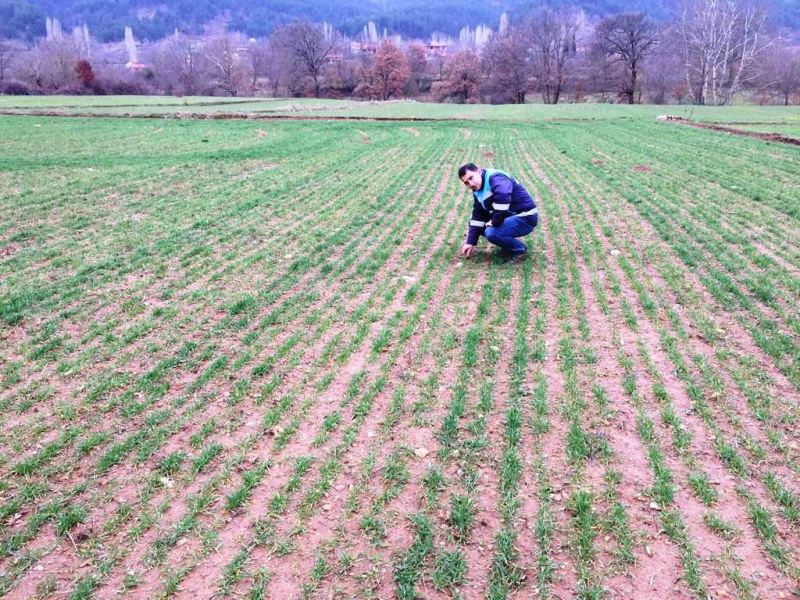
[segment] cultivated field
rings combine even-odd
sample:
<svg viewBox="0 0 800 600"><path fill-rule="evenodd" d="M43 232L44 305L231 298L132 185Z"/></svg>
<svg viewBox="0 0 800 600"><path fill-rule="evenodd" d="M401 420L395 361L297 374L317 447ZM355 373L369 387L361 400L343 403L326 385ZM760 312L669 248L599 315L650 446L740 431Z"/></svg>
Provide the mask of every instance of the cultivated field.
<svg viewBox="0 0 800 600"><path fill-rule="evenodd" d="M209 597L277 598L792 598L800 587L800 148L654 120L664 107L459 107L285 100L226 107L217 99L0 99L0 110L29 113L0 119L0 595L10 598ZM521 265L503 265L487 250L470 260L457 257L472 204L455 171L467 159L510 171L536 195L542 220L529 242L532 258ZM71 118L36 115L37 111L173 113L255 109L283 113L447 118L440 122ZM693 118L770 131L799 131L797 108L694 109Z"/></svg>
<svg viewBox="0 0 800 600"><path fill-rule="evenodd" d="M205 116L231 115L256 119L289 117L312 118L324 117L366 119L426 119L449 120L538 121L583 119L590 120L648 120L664 113L702 122L732 123L744 129L760 128L765 131L774 126L797 131L800 127L800 111L796 107L754 106L717 107L711 106L673 105L668 106L650 105L620 106L611 104L507 105L502 106L476 105L429 104L412 101L365 102L347 100L193 97L181 98L167 97L117 96L77 97L73 96L28 97L0 96L0 114L38 114L46 113L119 116L157 115L184 118L190 115Z"/></svg>

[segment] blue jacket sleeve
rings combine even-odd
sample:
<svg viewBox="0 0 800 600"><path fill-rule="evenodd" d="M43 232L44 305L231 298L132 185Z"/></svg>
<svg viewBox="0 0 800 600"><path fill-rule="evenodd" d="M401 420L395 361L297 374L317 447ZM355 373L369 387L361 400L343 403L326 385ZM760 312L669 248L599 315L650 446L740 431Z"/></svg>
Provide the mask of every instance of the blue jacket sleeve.
<svg viewBox="0 0 800 600"><path fill-rule="evenodd" d="M492 194L491 202L492 209L491 226L498 227L502 225L505 219L509 214L513 184L512 180L499 172L491 178L490 183Z"/></svg>
<svg viewBox="0 0 800 600"><path fill-rule="evenodd" d="M490 218L490 213L476 200L474 200L473 208L465 242L466 243L472 245L476 245L480 236L484 233L486 225Z"/></svg>

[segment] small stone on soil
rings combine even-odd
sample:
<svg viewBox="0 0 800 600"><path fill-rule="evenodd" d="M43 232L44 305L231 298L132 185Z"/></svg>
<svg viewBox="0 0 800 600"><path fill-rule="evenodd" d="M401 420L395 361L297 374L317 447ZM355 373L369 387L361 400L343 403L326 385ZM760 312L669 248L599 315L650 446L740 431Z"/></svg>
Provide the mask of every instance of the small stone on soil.
<svg viewBox="0 0 800 600"><path fill-rule="evenodd" d="M423 447L420 447L416 449L415 448L414 453L417 457L418 458L422 459L426 457L430 452L427 448Z"/></svg>

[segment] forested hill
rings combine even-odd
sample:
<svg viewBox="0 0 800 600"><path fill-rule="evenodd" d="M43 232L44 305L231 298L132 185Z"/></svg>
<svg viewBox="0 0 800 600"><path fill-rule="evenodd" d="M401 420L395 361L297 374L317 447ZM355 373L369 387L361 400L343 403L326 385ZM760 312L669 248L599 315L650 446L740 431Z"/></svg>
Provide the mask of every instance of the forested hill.
<svg viewBox="0 0 800 600"><path fill-rule="evenodd" d="M204 24L222 16L227 17L228 29L242 31L253 36L265 36L275 27L299 17L327 22L346 34L356 34L370 19L383 29L409 37L425 38L435 31L456 35L462 27L483 24L495 28L503 10L514 19L540 5L529 0L475 0L466 3L461 0L248 0L59 0L0 0L0 37L31 39L45 34L45 16L57 17L67 31L74 25L88 24L93 35L102 41L122 39L125 25L131 25L138 39L157 39L178 29L184 32L201 32ZM668 19L677 0L546 0L548 6L575 5L594 17L626 11L642 10L657 20ZM772 21L784 27L800 29L800 2L796 0L772 0Z"/></svg>

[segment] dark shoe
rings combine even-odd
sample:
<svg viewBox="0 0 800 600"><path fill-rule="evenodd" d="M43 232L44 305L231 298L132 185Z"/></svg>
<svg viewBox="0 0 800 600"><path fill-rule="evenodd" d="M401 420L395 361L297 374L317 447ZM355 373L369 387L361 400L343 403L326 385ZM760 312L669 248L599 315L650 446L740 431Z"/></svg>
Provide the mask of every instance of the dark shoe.
<svg viewBox="0 0 800 600"><path fill-rule="evenodd" d="M508 253L507 257L504 257L504 262L513 264L522 263L526 259L528 255L527 251L517 253Z"/></svg>
<svg viewBox="0 0 800 600"><path fill-rule="evenodd" d="M514 253L508 250L502 249L500 250L499 251L499 257L502 262L507 262L510 258L514 256Z"/></svg>

